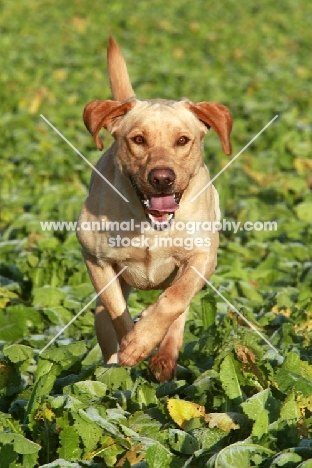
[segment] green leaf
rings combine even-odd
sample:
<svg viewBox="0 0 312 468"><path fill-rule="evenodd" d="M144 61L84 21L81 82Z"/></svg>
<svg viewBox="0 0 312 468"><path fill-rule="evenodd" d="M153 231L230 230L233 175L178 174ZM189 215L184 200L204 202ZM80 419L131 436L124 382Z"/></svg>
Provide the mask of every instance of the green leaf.
<svg viewBox="0 0 312 468"><path fill-rule="evenodd" d="M156 389L156 394L157 398L161 398L165 396L169 396L174 395L179 392L179 389L185 388L186 384L186 380L173 380L175 381L166 382L162 384L158 387Z"/></svg>
<svg viewBox="0 0 312 468"><path fill-rule="evenodd" d="M58 348L53 347L49 348L42 353L41 356L42 359L62 364L62 368L67 368L72 365L76 362L80 362L82 357L86 352L87 348L86 347L86 343L82 341L72 343L66 346L62 346Z"/></svg>
<svg viewBox="0 0 312 468"><path fill-rule="evenodd" d="M124 390L131 390L133 387L133 381L130 374L129 370L125 368L117 366L111 366L106 368L100 368L96 369L95 376L99 381L107 385L107 388L111 390L121 389Z"/></svg>
<svg viewBox="0 0 312 468"><path fill-rule="evenodd" d="M262 459L265 459L265 455L273 455L274 452L262 446L248 443L238 442L227 447L220 451L215 460L215 468L250 468L251 464L250 465L251 456L255 454L260 455Z"/></svg>
<svg viewBox="0 0 312 468"><path fill-rule="evenodd" d="M95 450L103 434L103 429L97 424L84 412L83 411L79 413L75 411L72 411L71 414L74 419L74 426L77 432L81 438L84 446L84 450L86 454L90 453Z"/></svg>
<svg viewBox="0 0 312 468"><path fill-rule="evenodd" d="M91 366L102 361L103 358L102 353L100 347L98 343L96 343L93 347L86 355L82 362L82 366L85 367Z"/></svg>
<svg viewBox="0 0 312 468"><path fill-rule="evenodd" d="M49 394L57 377L62 367L51 362L47 361L43 359L39 359L37 373L36 378L31 395L30 396L28 405L27 409L27 413L30 418L31 425L33 425L35 421L36 412L41 404L42 398Z"/></svg>
<svg viewBox="0 0 312 468"><path fill-rule="evenodd" d="M132 415L128 418L129 423L129 427L134 431L143 436L152 438L159 433L161 426L160 422L154 419L149 415L139 411L137 411Z"/></svg>
<svg viewBox="0 0 312 468"><path fill-rule="evenodd" d="M85 410L87 411L79 410L78 414L82 417L86 416L89 420L90 419L99 426L103 429L111 436L117 440L120 443L127 448L131 447L130 446L128 441L123 434L119 431L118 427L113 424L106 419L101 416L96 408L90 407Z"/></svg>
<svg viewBox="0 0 312 468"><path fill-rule="evenodd" d="M33 302L35 307L40 308L47 307L52 308L55 306L61 305L62 302L65 298L65 293L59 288L54 287L50 286L46 286L38 288L34 288L33 293Z"/></svg>
<svg viewBox="0 0 312 468"><path fill-rule="evenodd" d="M37 453L32 453L34 454L29 454L23 455L23 468L33 468L33 467L38 465L38 460L39 454Z"/></svg>
<svg viewBox="0 0 312 468"><path fill-rule="evenodd" d="M41 448L41 446L31 441L26 438L21 434L12 433L4 432L0 432L0 443L5 444L3 445L9 444L13 444L14 451L19 454L25 455L37 453Z"/></svg>
<svg viewBox="0 0 312 468"><path fill-rule="evenodd" d="M224 390L226 394L230 399L235 400L235 399L242 400L242 392L240 387L238 378L237 371L232 354L228 354L224 359L221 364L220 369L220 379Z"/></svg>
<svg viewBox="0 0 312 468"><path fill-rule="evenodd" d="M256 290L254 286L253 286L247 281L239 281L239 286L242 292L243 296L244 296L249 299L256 302L261 302L263 299L262 295Z"/></svg>
<svg viewBox="0 0 312 468"><path fill-rule="evenodd" d="M157 403L156 391L155 386L142 380L138 379L137 380L131 393L131 398L133 399L143 407L147 407L153 404Z"/></svg>
<svg viewBox="0 0 312 468"><path fill-rule="evenodd" d="M28 336L29 332L29 328L31 324L36 322L40 322L40 314L33 308L18 304L12 306L6 310L0 309L0 340L8 342L12 342L16 341L25 336Z"/></svg>
<svg viewBox="0 0 312 468"><path fill-rule="evenodd" d="M47 464L41 465L41 468L81 468L81 464L79 463L74 463L67 461L63 459L57 459L52 462Z"/></svg>
<svg viewBox="0 0 312 468"><path fill-rule="evenodd" d="M192 454L199 448L197 440L192 436L186 432L179 429L169 429L169 443L172 449L181 453L186 454Z"/></svg>
<svg viewBox="0 0 312 468"><path fill-rule="evenodd" d="M298 465L297 464L297 468L312 468L312 460L306 460L308 461L304 461Z"/></svg>
<svg viewBox="0 0 312 468"><path fill-rule="evenodd" d="M15 466L11 464L16 461L18 457L18 455L14 449L14 448L13 444L4 444L3 446L2 442L0 448L1 461L1 465L5 468L12 466Z"/></svg>
<svg viewBox="0 0 312 468"><path fill-rule="evenodd" d="M61 430L59 437L60 441L60 446L58 450L59 456L69 461L75 460L80 458L81 452L79 445L79 437L74 427L68 426Z"/></svg>
<svg viewBox="0 0 312 468"><path fill-rule="evenodd" d="M300 358L298 354L291 352L287 356L282 366L276 373L276 382L279 388L283 392L287 392L294 389L302 393L304 397L309 396L312 392L312 366L305 361L300 360Z"/></svg>
<svg viewBox="0 0 312 468"><path fill-rule="evenodd" d="M216 300L214 295L207 293L201 298L202 314L203 327L205 331L206 330L215 323L216 313L217 310L216 305Z"/></svg>
<svg viewBox="0 0 312 468"><path fill-rule="evenodd" d="M299 204L298 204L295 209L298 217L300 219L307 222L312 222L312 202L303 202Z"/></svg>
<svg viewBox="0 0 312 468"><path fill-rule="evenodd" d="M21 391L22 378L19 370L17 366L12 363L8 361L0 362L0 395L10 396Z"/></svg>
<svg viewBox="0 0 312 468"><path fill-rule="evenodd" d="M256 437L261 438L263 435L268 433L269 421L269 415L267 410L263 409L259 414L253 425L252 431L251 435Z"/></svg>
<svg viewBox="0 0 312 468"><path fill-rule="evenodd" d="M241 407L242 407L245 414L251 419L255 421L256 421L259 416L263 411L265 408L267 402L270 395L270 389L266 389L260 392L259 392L245 401L245 402L241 403Z"/></svg>
<svg viewBox="0 0 312 468"><path fill-rule="evenodd" d="M64 388L64 394L74 394L78 397L82 394L86 394L90 399L95 398L101 398L106 394L107 390L107 386L101 382L87 380L87 381L76 382L72 386Z"/></svg>
<svg viewBox="0 0 312 468"><path fill-rule="evenodd" d="M150 446L147 450L144 457L147 462L149 468L168 468L171 466L172 456L168 450L161 444L157 443L157 444Z"/></svg>
<svg viewBox="0 0 312 468"><path fill-rule="evenodd" d="M275 380L278 386L279 390L286 393L293 389L299 392L302 392L303 396L308 396L312 394L312 381L306 379L296 372L285 370L287 369L279 369L276 373Z"/></svg>
<svg viewBox="0 0 312 468"><path fill-rule="evenodd" d="M298 463L302 461L302 457L298 454L293 452L294 453L288 453L288 451L285 451L280 454L279 453L277 457L275 457L271 465L270 464L270 468L287 466L285 467L290 468L295 468L299 466Z"/></svg>
<svg viewBox="0 0 312 468"><path fill-rule="evenodd" d="M213 447L215 449L224 447L224 441L229 434L218 428L197 428L192 431L192 435L197 438L196 439L201 448L205 449L209 449Z"/></svg>
<svg viewBox="0 0 312 468"><path fill-rule="evenodd" d="M102 438L102 445L100 449L92 453L91 456L94 457L94 456L103 458L105 463L104 467L115 467L117 463L117 457L125 452L125 448L115 443L113 439L104 435ZM99 468L103 468L101 464Z"/></svg>
<svg viewBox="0 0 312 468"><path fill-rule="evenodd" d="M13 344L13 345L8 346L4 347L3 352L4 355L7 356L10 361L14 363L20 363L25 361L29 359L33 356L33 349L29 346Z"/></svg>
<svg viewBox="0 0 312 468"><path fill-rule="evenodd" d="M296 400L295 394L292 392L287 398L283 405L281 409L280 416L281 420L289 420L294 419L298 421L301 417L298 406L298 402Z"/></svg>
<svg viewBox="0 0 312 468"><path fill-rule="evenodd" d="M50 323L64 327L73 317L71 312L67 309L66 309L62 306L54 306L52 310L52 308L44 308L43 307L42 312L47 319L48 319Z"/></svg>

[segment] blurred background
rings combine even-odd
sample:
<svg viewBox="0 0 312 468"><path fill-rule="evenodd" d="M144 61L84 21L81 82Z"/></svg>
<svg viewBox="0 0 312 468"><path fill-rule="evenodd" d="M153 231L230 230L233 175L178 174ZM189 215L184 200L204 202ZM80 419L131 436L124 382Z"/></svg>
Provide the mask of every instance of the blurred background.
<svg viewBox="0 0 312 468"><path fill-rule="evenodd" d="M67 304L62 297L55 302L59 309L39 329L67 320L92 291L74 232L42 232L39 221L75 221L87 192L91 169L41 118L41 113L94 164L100 155L82 121L82 109L92 99L111 99L106 67L106 48L109 35L114 35L126 58L133 87L140 99L159 97L175 99L185 96L194 101L218 101L230 107L234 122L232 138L234 156L278 113L278 119L214 182L220 195L222 213L225 219L239 221L278 221L278 232L222 232L218 269L214 278L215 284L251 310L264 307L264 313L271 313L271 307L305 309L310 305L311 261L312 180L311 141L312 6L304 0L241 2L230 0L224 2L173 0L95 2L86 0L56 1L25 0L21 2L1 2L0 13L2 67L0 71L1 116L1 157L0 271L4 288L2 306L11 312L13 322L16 306L19 316L29 314L27 307L48 307L57 290L48 288L66 288ZM205 159L213 177L230 159L223 154L217 136L212 131L205 139ZM20 325L12 331L11 339L17 339L28 333L26 325ZM133 293L133 307L142 310L142 293ZM113 139L103 132L106 149ZM93 321L85 317L87 329ZM147 302L153 299L155 293L149 293ZM81 333L81 324L77 323L77 334Z"/></svg>

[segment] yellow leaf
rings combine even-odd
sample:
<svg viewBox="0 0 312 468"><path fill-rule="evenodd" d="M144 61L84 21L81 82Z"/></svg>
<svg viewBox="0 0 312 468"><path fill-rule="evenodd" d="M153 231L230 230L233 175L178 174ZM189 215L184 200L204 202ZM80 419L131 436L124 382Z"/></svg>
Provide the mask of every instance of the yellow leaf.
<svg viewBox="0 0 312 468"><path fill-rule="evenodd" d="M0 309L4 309L10 301L10 299L9 298L1 297L0 300Z"/></svg>
<svg viewBox="0 0 312 468"><path fill-rule="evenodd" d="M309 397L304 397L301 395L300 395L297 400L298 409L300 413L302 416L303 418L305 415L306 409L310 412L312 412L312 395L307 396Z"/></svg>
<svg viewBox="0 0 312 468"><path fill-rule="evenodd" d="M12 299L18 299L18 294L7 289L3 287L0 287L0 309L4 309L7 305Z"/></svg>
<svg viewBox="0 0 312 468"><path fill-rule="evenodd" d="M191 22L189 26L190 30L196 32L200 30L200 23L196 22Z"/></svg>
<svg viewBox="0 0 312 468"><path fill-rule="evenodd" d="M121 458L116 465L116 467L121 467L125 466L125 462L128 462L128 465L133 466L138 464L143 460L144 456L143 445L141 444L137 444L129 449Z"/></svg>
<svg viewBox="0 0 312 468"><path fill-rule="evenodd" d="M87 19L82 17L74 16L72 19L72 23L74 30L75 30L79 33L83 33L85 32L88 25L88 21Z"/></svg>
<svg viewBox="0 0 312 468"><path fill-rule="evenodd" d="M213 428L216 427L226 432L227 432L233 429L239 429L240 426L234 422L232 418L230 413L213 413L209 414L206 414L205 419L205 420L208 424L209 428Z"/></svg>
<svg viewBox="0 0 312 468"><path fill-rule="evenodd" d="M38 89L35 94L31 99L31 101L29 105L28 110L30 114L35 114L37 113L40 106L44 97L46 96L47 92L46 88L42 87L43 88Z"/></svg>
<svg viewBox="0 0 312 468"><path fill-rule="evenodd" d="M265 187L272 184L276 179L276 175L272 174L268 174L267 172L260 172L257 170L251 168L248 164L244 164L243 167L244 172L251 178L257 182L261 187Z"/></svg>
<svg viewBox="0 0 312 468"><path fill-rule="evenodd" d="M69 105L73 105L76 104L77 100L78 102L78 96L75 94L71 94L73 95L69 95L67 98L67 101Z"/></svg>
<svg viewBox="0 0 312 468"><path fill-rule="evenodd" d="M175 58L180 59L184 58L185 54L185 50L184 49L180 47L177 47L173 49L173 54Z"/></svg>
<svg viewBox="0 0 312 468"><path fill-rule="evenodd" d="M305 78L309 77L311 73L310 68L301 66L300 66L296 68L296 74L301 78Z"/></svg>
<svg viewBox="0 0 312 468"><path fill-rule="evenodd" d="M276 305L274 305L271 309L272 312L279 314L281 314L287 317L291 317L290 316L292 312L290 308L285 308L283 307L281 308Z"/></svg>
<svg viewBox="0 0 312 468"><path fill-rule="evenodd" d="M9 383L11 375L14 370L13 365L10 363L3 361L1 361L0 364L0 388L2 389Z"/></svg>
<svg viewBox="0 0 312 468"><path fill-rule="evenodd" d="M161 29L168 32L173 32L175 29L173 23L165 19L161 19L158 24L160 28Z"/></svg>
<svg viewBox="0 0 312 468"><path fill-rule="evenodd" d="M55 417L55 413L49 408L45 407L47 408L44 408L42 412L42 416L46 419L51 422L53 421Z"/></svg>
<svg viewBox="0 0 312 468"><path fill-rule="evenodd" d="M205 407L192 402L176 399L172 398L168 400L167 405L168 410L171 417L176 424L183 429L187 424L190 420L196 417L205 417Z"/></svg>
<svg viewBox="0 0 312 468"><path fill-rule="evenodd" d="M53 75L56 80L60 82L62 82L66 79L68 74L67 70L66 70L62 68L58 68L53 71Z"/></svg>
<svg viewBox="0 0 312 468"><path fill-rule="evenodd" d="M295 158L293 164L299 175L304 175L311 170L312 170L312 161L311 159L303 158Z"/></svg>

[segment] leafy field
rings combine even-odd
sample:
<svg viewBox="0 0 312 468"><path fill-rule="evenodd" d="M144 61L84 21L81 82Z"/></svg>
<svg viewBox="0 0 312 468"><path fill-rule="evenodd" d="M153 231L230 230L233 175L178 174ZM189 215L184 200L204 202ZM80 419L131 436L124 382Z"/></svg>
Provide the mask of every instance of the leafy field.
<svg viewBox="0 0 312 468"><path fill-rule="evenodd" d="M113 2L24 0L20 2L2 2L0 9L0 46L5 61L0 70L1 123L0 314L0 468L63 467L112 467L163 468L202 467L235 468L312 467L312 236L311 81L312 4L304 0L277 2L263 0L259 2L162 0ZM114 35L125 54L134 88L140 98L160 97L177 99L184 95L195 101L217 101L229 106L234 117L233 155L237 154L275 115L279 116L214 183L219 192L223 216L227 221L277 222L277 230L227 231L221 233L218 267L211 280L215 288L271 342L278 354L208 286L196 296L191 306L175 381L158 385L148 373L146 362L132 369L103 366L94 333L91 306L41 355L40 351L94 296L74 232L41 230L41 221L75 221L86 195L91 169L40 117L41 113L93 163L100 157L80 117L85 104L94 99L110 98L106 66L106 45L109 34ZM222 152L217 136L212 132L205 140L205 159L213 177L229 160ZM130 298L131 313L137 314L156 299L159 293L134 291ZM112 139L105 133L106 148Z"/></svg>

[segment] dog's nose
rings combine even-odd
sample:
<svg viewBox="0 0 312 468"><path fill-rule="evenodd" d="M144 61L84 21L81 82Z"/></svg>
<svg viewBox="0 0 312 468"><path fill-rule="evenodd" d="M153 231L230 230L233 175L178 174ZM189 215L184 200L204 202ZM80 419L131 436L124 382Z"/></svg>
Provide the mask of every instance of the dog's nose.
<svg viewBox="0 0 312 468"><path fill-rule="evenodd" d="M148 180L151 185L156 189L164 189L168 188L173 185L174 182L176 178L176 176L173 170L169 168L159 168L157 169L153 169L149 172L148 176Z"/></svg>

